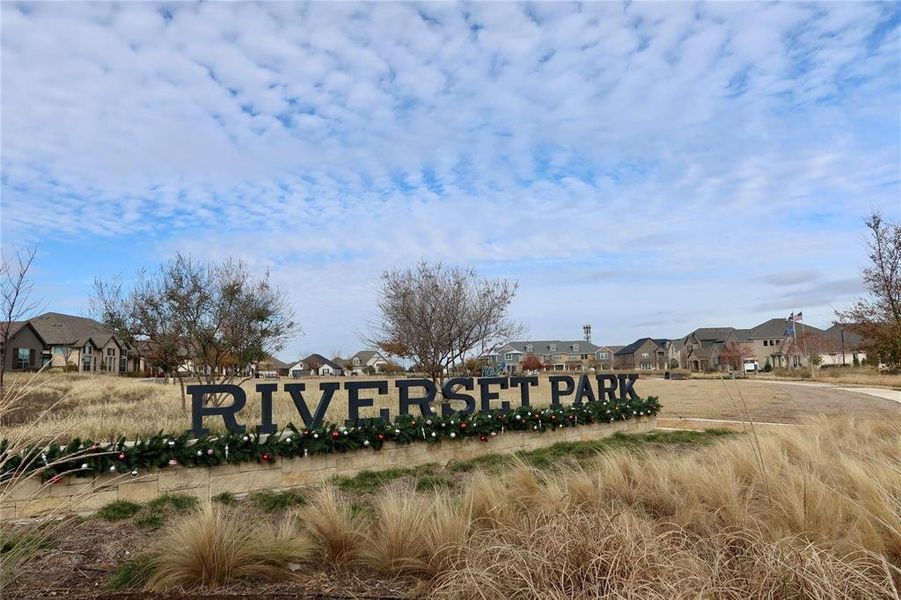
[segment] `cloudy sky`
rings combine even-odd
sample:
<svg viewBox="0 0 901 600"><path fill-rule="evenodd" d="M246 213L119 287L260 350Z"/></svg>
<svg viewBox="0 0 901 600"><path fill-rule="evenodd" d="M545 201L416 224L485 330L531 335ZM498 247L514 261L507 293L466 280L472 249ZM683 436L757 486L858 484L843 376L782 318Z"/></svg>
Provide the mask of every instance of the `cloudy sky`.
<svg viewBox="0 0 901 600"><path fill-rule="evenodd" d="M48 309L85 314L93 276L132 275L182 250L201 258L242 257L258 271L268 270L290 298L305 332L281 354L353 352L373 315L378 272L424 259L476 266L485 275L515 277L522 284L512 312L536 338L578 338L583 323L593 324L596 342L623 344L641 336L677 337L698 326L747 325L802 309L808 322L826 325L833 310L860 292L859 271L866 260L862 220L874 208L901 219L900 4L642 4L296 4L6 3L2 3L2 246L40 242L35 289Z"/></svg>

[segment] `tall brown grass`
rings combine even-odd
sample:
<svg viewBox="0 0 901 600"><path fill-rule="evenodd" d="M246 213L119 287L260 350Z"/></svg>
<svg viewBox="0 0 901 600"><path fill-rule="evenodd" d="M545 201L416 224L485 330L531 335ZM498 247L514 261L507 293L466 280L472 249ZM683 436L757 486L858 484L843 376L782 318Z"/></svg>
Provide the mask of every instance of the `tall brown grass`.
<svg viewBox="0 0 901 600"><path fill-rule="evenodd" d="M408 487L387 487L360 511L361 498L345 498L327 486L299 514L298 525L313 542L319 562L361 565L392 575L415 575L423 579L427 596L439 598L773 598L897 598L901 571L901 423L821 419L796 428L782 428L760 434L756 442L746 435L691 453L603 455L591 466L563 471L538 471L521 464L504 476L474 473L459 494L420 495ZM179 530L166 545L190 548L197 530ZM177 580L181 586L205 576L197 570ZM225 548L213 555L235 564ZM206 513L205 527L213 528L214 513ZM194 561L184 556L169 564ZM256 552L270 552L262 541Z"/></svg>
<svg viewBox="0 0 901 600"><path fill-rule="evenodd" d="M297 530L292 521L286 520L279 526L249 520L234 509L207 504L202 509L184 517L165 531L150 554L147 566L150 575L146 588L156 591L166 591L178 588L186 589L202 585L211 587L220 586L242 579L278 579L289 575L288 562L304 562L313 554L315 547L310 538Z"/></svg>

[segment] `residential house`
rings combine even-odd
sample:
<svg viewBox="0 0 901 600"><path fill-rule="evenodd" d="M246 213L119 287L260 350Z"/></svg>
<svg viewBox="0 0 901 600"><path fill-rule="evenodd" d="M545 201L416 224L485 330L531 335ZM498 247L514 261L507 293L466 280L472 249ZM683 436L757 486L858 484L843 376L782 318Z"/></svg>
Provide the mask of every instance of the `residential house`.
<svg viewBox="0 0 901 600"><path fill-rule="evenodd" d="M699 372L720 370L722 365L720 355L726 345L732 343L738 343L743 337L740 331L732 327L707 327L696 329L681 340L681 348L679 356L680 367Z"/></svg>
<svg viewBox="0 0 901 600"><path fill-rule="evenodd" d="M81 372L94 372L110 374L119 374L144 370L143 361L136 348L130 346L107 326L92 319L52 312L48 312L23 322L13 323L6 347L5 368L9 370L36 370L42 368L67 368Z"/></svg>
<svg viewBox="0 0 901 600"><path fill-rule="evenodd" d="M272 355L267 358L257 363L252 371L257 377L270 378L275 378L284 376L288 376L291 365L280 360Z"/></svg>
<svg viewBox="0 0 901 600"><path fill-rule="evenodd" d="M662 339L656 340L646 337L625 346L614 354L614 368L632 370L664 370L667 366L667 351L666 344L669 340Z"/></svg>
<svg viewBox="0 0 901 600"><path fill-rule="evenodd" d="M821 358L821 367L842 366L852 366L855 362L859 363L867 359L866 352L861 349L865 338L856 333L848 330L843 326L839 325L834 325L824 331L827 343Z"/></svg>
<svg viewBox="0 0 901 600"><path fill-rule="evenodd" d="M824 330L800 322L795 324L796 331L792 331L791 324L783 318L772 318L749 329L728 327L700 328L689 334L682 340L683 346L680 356L680 362L683 367L696 371L725 370L729 367L721 359L722 352L728 344L737 344L742 350L743 369L747 371L763 369L767 363L774 368L792 368L809 366L809 356L819 354L821 365L851 364L855 355L861 360L866 354L858 349L862 341L860 336L844 331L844 364L842 360L842 330L839 326Z"/></svg>
<svg viewBox="0 0 901 600"><path fill-rule="evenodd" d="M380 352L373 350L365 350L357 352L349 359L343 362L344 370L350 374L357 375L379 373L388 365L388 361Z"/></svg>
<svg viewBox="0 0 901 600"><path fill-rule="evenodd" d="M303 359L292 364L288 369L290 376L295 377L300 377L306 375L312 375L327 376L340 375L344 373L344 367L336 362L323 356L323 355L314 353Z"/></svg>
<svg viewBox="0 0 901 600"><path fill-rule="evenodd" d="M565 371L586 371L591 368L608 369L612 367L613 352L608 346L599 346L585 340L534 340L530 341L514 341L504 344L496 353L482 357L485 362L510 374L523 372L521 363L530 355L538 358L546 370Z"/></svg>

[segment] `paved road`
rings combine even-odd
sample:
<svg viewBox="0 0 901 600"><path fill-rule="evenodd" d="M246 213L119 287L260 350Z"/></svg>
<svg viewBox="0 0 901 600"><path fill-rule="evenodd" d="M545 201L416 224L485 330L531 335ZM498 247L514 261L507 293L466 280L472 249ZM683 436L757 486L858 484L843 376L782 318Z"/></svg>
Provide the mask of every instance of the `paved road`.
<svg viewBox="0 0 901 600"><path fill-rule="evenodd" d="M765 382L777 385L789 385L813 387L828 389L832 389L841 391L868 395L895 401L901 403L901 391L882 388L860 387L847 387L819 382L798 382L773 380ZM758 383L765 383L761 381Z"/></svg>

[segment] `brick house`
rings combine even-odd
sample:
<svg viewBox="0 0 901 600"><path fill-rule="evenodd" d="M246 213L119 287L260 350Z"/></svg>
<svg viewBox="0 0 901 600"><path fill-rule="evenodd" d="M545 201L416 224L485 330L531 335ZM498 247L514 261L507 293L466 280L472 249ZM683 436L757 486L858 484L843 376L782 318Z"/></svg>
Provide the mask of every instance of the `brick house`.
<svg viewBox="0 0 901 600"><path fill-rule="evenodd" d="M614 369L641 370L663 370L667 368L667 344L670 340L660 339L656 340L648 337L641 338L617 351L614 356Z"/></svg>

